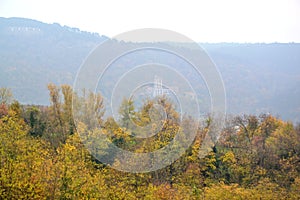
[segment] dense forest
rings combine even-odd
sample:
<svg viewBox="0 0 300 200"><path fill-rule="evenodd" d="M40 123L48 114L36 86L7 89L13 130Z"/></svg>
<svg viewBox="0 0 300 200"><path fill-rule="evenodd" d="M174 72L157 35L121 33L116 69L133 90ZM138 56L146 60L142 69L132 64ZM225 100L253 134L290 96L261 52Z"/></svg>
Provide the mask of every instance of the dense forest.
<svg viewBox="0 0 300 200"><path fill-rule="evenodd" d="M300 126L280 119L268 114L254 115L244 115L228 117L219 139L212 145L209 153L202 157L198 155L204 138L208 133L213 119L207 116L206 122L197 126L197 135L192 144L181 157L167 167L146 173L129 173L116 170L110 166L121 165L124 161L111 157L111 163L102 164L87 149L78 133L79 129L89 127L92 122L88 120L80 122L80 126L76 126L72 114L72 103L73 91L71 86L48 84L50 106L23 105L13 99L11 91L5 88L0 88L0 199L300 199ZM113 118L103 118L105 110L101 94L87 93L86 98L76 99L81 106L93 105L93 109L85 109L96 113L95 121L107 135L111 142L121 148L134 152L151 152L164 146L174 138L174 133L196 122L192 118L186 117L183 123L179 123L179 114L169 100L164 97L146 100L140 108L135 108L132 100L125 98L119 110L120 117L117 121ZM150 123L149 111L156 102L162 105L166 113L162 127L156 135L147 139L135 138L133 134L129 134L132 130L130 120L142 126ZM87 134L98 134L88 130ZM108 155L104 152L99 152L103 156Z"/></svg>

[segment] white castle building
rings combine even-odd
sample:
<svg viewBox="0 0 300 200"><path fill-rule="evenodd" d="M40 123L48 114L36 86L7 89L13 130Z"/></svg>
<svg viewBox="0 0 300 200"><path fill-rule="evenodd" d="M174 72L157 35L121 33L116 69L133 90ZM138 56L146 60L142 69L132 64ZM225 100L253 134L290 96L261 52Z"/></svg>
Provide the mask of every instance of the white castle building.
<svg viewBox="0 0 300 200"><path fill-rule="evenodd" d="M152 94L152 96L155 97L166 95L169 95L169 89L165 88L163 88L162 80L157 76L155 76L154 81L154 85L152 91L153 89Z"/></svg>

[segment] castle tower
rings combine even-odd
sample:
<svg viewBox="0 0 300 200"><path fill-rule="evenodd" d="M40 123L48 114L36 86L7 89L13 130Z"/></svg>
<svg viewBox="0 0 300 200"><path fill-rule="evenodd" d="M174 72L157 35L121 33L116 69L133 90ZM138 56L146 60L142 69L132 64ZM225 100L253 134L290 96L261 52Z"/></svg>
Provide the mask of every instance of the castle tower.
<svg viewBox="0 0 300 200"><path fill-rule="evenodd" d="M162 96L164 95L164 91L162 83L162 80L157 76L155 76L154 81L153 93L153 97Z"/></svg>

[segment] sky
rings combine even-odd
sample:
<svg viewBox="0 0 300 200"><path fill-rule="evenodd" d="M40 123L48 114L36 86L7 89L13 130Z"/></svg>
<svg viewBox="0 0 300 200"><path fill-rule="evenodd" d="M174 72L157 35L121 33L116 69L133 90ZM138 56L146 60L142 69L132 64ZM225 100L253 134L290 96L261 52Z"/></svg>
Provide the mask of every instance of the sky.
<svg viewBox="0 0 300 200"><path fill-rule="evenodd" d="M20 17L33 19L48 23L57 23L78 28L84 31L94 32L111 37L122 33L128 31L141 28L159 28L168 29L182 34L197 42L238 42L242 43L246 42L251 43L292 42L300 42L300 0L189 0L182 1L170 0L151 0L147 1L139 0L109 0L105 1L97 0L72 1L66 0L0 0L0 17Z"/></svg>

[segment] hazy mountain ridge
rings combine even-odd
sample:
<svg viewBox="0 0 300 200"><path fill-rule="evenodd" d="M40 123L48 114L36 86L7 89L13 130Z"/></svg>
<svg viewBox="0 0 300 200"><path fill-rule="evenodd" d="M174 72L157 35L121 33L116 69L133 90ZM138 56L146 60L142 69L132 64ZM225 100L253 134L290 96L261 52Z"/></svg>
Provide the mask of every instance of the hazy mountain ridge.
<svg viewBox="0 0 300 200"><path fill-rule="evenodd" d="M59 84L64 83L73 84L74 75L88 53L107 37L97 35L99 34L85 32L75 28L63 27L58 24L47 24L33 20L18 18L0 18L0 64L0 69L2 73L0 75L0 85L12 88L16 98L23 103L46 104L48 100L46 88L47 83L52 82Z"/></svg>
<svg viewBox="0 0 300 200"><path fill-rule="evenodd" d="M300 111L299 113L300 103L300 90L298 86L300 85L300 44L295 43L281 44L283 43L261 44L237 44L226 43L222 44L201 44L213 59L220 70L224 79L228 100L228 107L230 111L252 113L269 112L282 116L283 118L295 121L299 121Z"/></svg>
<svg viewBox="0 0 300 200"><path fill-rule="evenodd" d="M0 18L0 87L11 87L16 97L21 103L38 104L48 104L48 93L46 87L47 83L52 82L59 84L65 83L72 84L76 73L78 69L90 51L107 38L94 33L90 33L57 24L47 24L33 20L17 18ZM277 113L285 119L296 121L300 121L300 55L300 44L295 43L283 44L278 43L268 44L241 44L229 43L209 44L203 43L201 44L211 57L218 67L223 77L227 95L228 113L250 113L271 112L276 115Z"/></svg>

